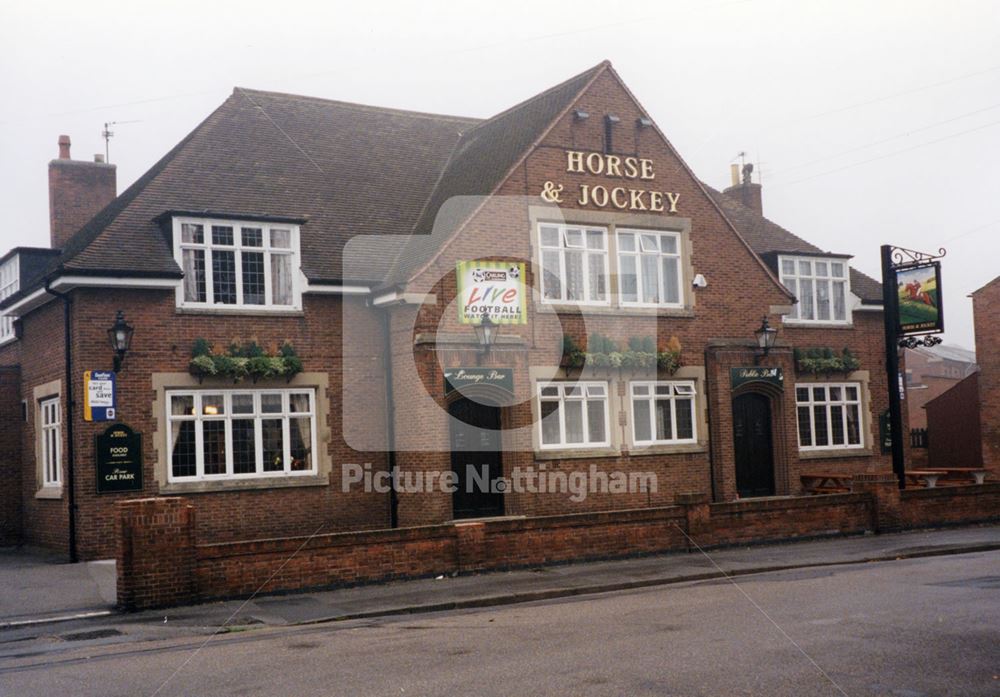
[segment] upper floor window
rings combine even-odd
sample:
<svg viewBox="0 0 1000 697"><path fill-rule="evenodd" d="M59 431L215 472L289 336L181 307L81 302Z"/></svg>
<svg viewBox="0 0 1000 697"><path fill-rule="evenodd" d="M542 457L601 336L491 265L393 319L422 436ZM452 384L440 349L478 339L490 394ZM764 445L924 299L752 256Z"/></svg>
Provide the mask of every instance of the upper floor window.
<svg viewBox="0 0 1000 697"><path fill-rule="evenodd" d="M818 322L849 323L851 319L847 304L849 288L848 266L846 260L829 258L801 257L781 256L780 261L780 281L799 299L786 319L805 322Z"/></svg>
<svg viewBox="0 0 1000 697"><path fill-rule="evenodd" d="M544 302L605 305L609 303L608 278L608 256L607 233L605 228L542 223L539 228L542 269L542 297Z"/></svg>
<svg viewBox="0 0 1000 697"><path fill-rule="evenodd" d="M604 382L567 382L539 384L540 416L540 440L541 448L568 448L601 447L609 445L608 398L608 384Z"/></svg>
<svg viewBox="0 0 1000 697"><path fill-rule="evenodd" d="M680 237L679 233L630 230L621 230L617 234L619 293L622 305L671 306L678 307L682 305L680 254Z"/></svg>
<svg viewBox="0 0 1000 697"><path fill-rule="evenodd" d="M19 288L19 256L14 255L0 267L0 301L16 293ZM6 316L0 316L0 344L15 337L13 324L15 318Z"/></svg>
<svg viewBox="0 0 1000 697"><path fill-rule="evenodd" d="M297 309L300 305L300 289L297 280L297 270L299 266L299 231L296 225L274 223L184 219L174 221L175 254L184 274L179 305L187 306L265 307L283 309Z"/></svg>

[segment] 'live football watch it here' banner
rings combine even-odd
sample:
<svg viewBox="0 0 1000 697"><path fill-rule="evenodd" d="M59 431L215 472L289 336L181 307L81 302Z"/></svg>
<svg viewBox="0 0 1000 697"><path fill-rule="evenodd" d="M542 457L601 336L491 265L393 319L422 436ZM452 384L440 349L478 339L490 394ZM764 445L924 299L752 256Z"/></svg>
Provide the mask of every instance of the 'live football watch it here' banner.
<svg viewBox="0 0 1000 697"><path fill-rule="evenodd" d="M456 268L457 278L459 320L464 324L480 324L485 313L494 324L526 324L525 280L525 266L524 262L474 261L459 261Z"/></svg>

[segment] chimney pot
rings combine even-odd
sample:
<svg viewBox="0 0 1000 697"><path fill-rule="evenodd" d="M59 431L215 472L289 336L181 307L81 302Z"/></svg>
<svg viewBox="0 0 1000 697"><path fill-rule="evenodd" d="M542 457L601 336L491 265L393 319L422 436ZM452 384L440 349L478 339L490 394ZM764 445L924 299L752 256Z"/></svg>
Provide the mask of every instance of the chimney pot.
<svg viewBox="0 0 1000 697"><path fill-rule="evenodd" d="M731 186L738 186L740 183L740 174L739 165L734 163L735 164L731 164Z"/></svg>
<svg viewBox="0 0 1000 697"><path fill-rule="evenodd" d="M97 163L104 163L105 161L105 157L103 154L97 153L99 154L94 154L94 162Z"/></svg>
<svg viewBox="0 0 1000 697"><path fill-rule="evenodd" d="M70 152L71 141L69 135L60 135L58 139L59 151L59 159L71 159Z"/></svg>

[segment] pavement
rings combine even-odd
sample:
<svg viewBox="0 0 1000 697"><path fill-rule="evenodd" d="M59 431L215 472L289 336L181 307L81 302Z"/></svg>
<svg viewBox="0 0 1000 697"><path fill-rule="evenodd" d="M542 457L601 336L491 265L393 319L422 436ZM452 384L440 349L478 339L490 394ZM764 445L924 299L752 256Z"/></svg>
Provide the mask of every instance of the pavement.
<svg viewBox="0 0 1000 697"><path fill-rule="evenodd" d="M716 578L793 569L1000 550L1000 525L831 538L809 541L725 548L699 552L679 552L631 559L539 567L513 571L439 577L313 592L286 593L129 614L114 612L114 561L70 565L48 555L0 552L0 643L33 633L35 626L57 622L70 623L66 630L97 626L127 625L133 629L153 623L187 631L238 631L254 626L284 626L503 605Z"/></svg>

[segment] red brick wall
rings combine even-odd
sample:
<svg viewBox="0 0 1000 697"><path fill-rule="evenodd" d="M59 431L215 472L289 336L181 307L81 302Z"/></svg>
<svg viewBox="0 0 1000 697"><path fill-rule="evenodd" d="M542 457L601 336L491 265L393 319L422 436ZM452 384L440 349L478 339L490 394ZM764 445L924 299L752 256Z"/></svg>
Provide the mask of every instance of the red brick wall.
<svg viewBox="0 0 1000 697"><path fill-rule="evenodd" d="M982 438L979 419L979 404L978 374L972 374L926 404L929 444L928 462L930 467L982 467Z"/></svg>
<svg viewBox="0 0 1000 697"><path fill-rule="evenodd" d="M70 237L116 197L116 165L65 159L57 159L49 163L49 191L51 248L61 248Z"/></svg>
<svg viewBox="0 0 1000 697"><path fill-rule="evenodd" d="M199 600L429 576L445 573L511 568L590 559L617 558L691 548L856 533L867 531L996 520L1000 515L1000 483L899 492L891 473L859 476L857 493L708 504L705 494L681 495L677 506L520 519L484 520L442 525L197 545L193 509L184 498L169 498L121 502L117 512L121 534L118 552L119 604L133 610Z"/></svg>
<svg viewBox="0 0 1000 697"><path fill-rule="evenodd" d="M20 387L20 372L18 368L2 367L0 371L0 547L20 543L21 535L21 434L23 426Z"/></svg>
<svg viewBox="0 0 1000 697"><path fill-rule="evenodd" d="M977 352L977 361L980 366L978 383L980 399L980 418L982 437L982 454L984 467L995 467L1000 464L1000 352L993 350L1000 338L1000 277L972 294Z"/></svg>

